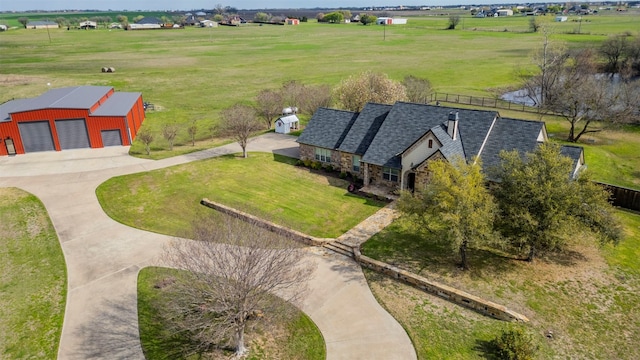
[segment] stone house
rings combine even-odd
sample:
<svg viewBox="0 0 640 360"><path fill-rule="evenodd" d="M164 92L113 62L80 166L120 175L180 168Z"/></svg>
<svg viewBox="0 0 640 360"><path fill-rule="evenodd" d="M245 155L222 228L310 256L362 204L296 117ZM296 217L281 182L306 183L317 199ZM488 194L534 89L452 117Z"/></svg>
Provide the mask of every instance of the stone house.
<svg viewBox="0 0 640 360"><path fill-rule="evenodd" d="M500 164L499 154L503 150L516 150L524 154L533 151L539 144L548 140L544 122L503 118L495 111L460 109L402 102L392 105L369 103L359 112L322 108L318 109L298 139L301 160L317 161L364 180L364 184L385 187L391 191L401 189L412 190L425 184L428 180L428 165L430 160L441 159L450 161L458 156L470 162L480 157L485 171ZM574 160L573 177L584 164L583 148L575 146L562 146L562 154Z"/></svg>

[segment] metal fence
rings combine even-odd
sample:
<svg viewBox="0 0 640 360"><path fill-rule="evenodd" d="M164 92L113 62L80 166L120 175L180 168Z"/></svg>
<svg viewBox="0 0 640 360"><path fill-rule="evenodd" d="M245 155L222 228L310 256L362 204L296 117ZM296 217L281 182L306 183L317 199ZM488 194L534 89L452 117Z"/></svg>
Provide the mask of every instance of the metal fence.
<svg viewBox="0 0 640 360"><path fill-rule="evenodd" d="M504 109L534 113L540 112L537 108L529 106L525 104L516 103L496 98L491 98L456 94L442 93L436 93L431 94L431 99L430 104L442 102L467 105L493 108Z"/></svg>

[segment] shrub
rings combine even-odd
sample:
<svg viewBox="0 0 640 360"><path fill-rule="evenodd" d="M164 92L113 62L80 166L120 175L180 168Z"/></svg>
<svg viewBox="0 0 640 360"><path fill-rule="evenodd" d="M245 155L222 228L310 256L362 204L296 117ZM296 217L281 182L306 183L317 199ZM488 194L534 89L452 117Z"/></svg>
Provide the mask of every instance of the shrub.
<svg viewBox="0 0 640 360"><path fill-rule="evenodd" d="M342 179L346 179L347 177L347 173L343 171L341 173L340 171L339 178Z"/></svg>
<svg viewBox="0 0 640 360"><path fill-rule="evenodd" d="M333 172L334 170L333 166L331 165L325 165L324 167L323 165L323 170L327 172Z"/></svg>
<svg viewBox="0 0 640 360"><path fill-rule="evenodd" d="M311 167L313 162L309 159L305 159L304 161L303 159L303 165L308 168L310 168Z"/></svg>
<svg viewBox="0 0 640 360"><path fill-rule="evenodd" d="M302 166L306 165L304 163L304 161L303 161L299 159L298 159L295 164L297 166Z"/></svg>
<svg viewBox="0 0 640 360"><path fill-rule="evenodd" d="M500 359L511 360L531 360L535 358L535 355L539 348L531 335L527 333L521 328L509 328L503 330L501 334L492 341L492 344L495 351L495 355Z"/></svg>
<svg viewBox="0 0 640 360"><path fill-rule="evenodd" d="M312 162L310 167L315 170L318 170L322 168L322 164L321 163L317 161L314 161Z"/></svg>

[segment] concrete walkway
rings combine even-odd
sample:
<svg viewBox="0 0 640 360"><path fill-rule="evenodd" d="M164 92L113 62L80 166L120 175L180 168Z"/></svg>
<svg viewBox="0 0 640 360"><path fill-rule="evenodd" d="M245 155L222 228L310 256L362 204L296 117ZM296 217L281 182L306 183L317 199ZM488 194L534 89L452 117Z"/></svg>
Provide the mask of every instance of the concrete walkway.
<svg viewBox="0 0 640 360"><path fill-rule="evenodd" d="M137 274L141 268L156 263L158 256L171 237L130 228L114 221L103 212L95 196L97 186L111 177L156 169L220 155L239 152L240 148L234 143L225 146L196 153L155 161L132 158L127 155L128 148L120 147L90 150L86 149L30 154L0 158L0 187L14 186L25 190L39 197L45 205L59 237L67 265L68 279L68 292L65 316L58 355L58 359L143 359L137 320L136 291ZM317 269L310 283L310 291L301 307L317 324L325 338L328 359L415 359L416 355L410 340L400 325L381 308L370 292L359 266L350 259L316 248L310 248L307 260L317 262ZM266 151L297 157L297 145L292 137L270 133L259 137L249 144L249 151Z"/></svg>
<svg viewBox="0 0 640 360"><path fill-rule="evenodd" d="M395 202L392 202L364 220L353 228L337 238L336 240L341 243L353 247L358 247L363 243L389 225L397 218L399 217L399 213L395 209Z"/></svg>

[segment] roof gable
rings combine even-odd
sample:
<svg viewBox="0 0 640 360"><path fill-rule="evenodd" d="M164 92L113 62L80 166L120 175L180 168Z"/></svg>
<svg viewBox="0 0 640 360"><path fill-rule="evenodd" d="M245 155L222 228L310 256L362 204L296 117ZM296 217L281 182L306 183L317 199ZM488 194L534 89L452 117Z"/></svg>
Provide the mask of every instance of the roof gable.
<svg viewBox="0 0 640 360"><path fill-rule="evenodd" d="M320 108L315 113L300 136L298 137L297 142L308 145L331 149L337 149L343 141L357 116L357 113L349 111L339 110L324 108Z"/></svg>
<svg viewBox="0 0 640 360"><path fill-rule="evenodd" d="M142 93L126 92L116 92L109 97L98 109L91 114L93 116L126 116L133 107L140 97Z"/></svg>

